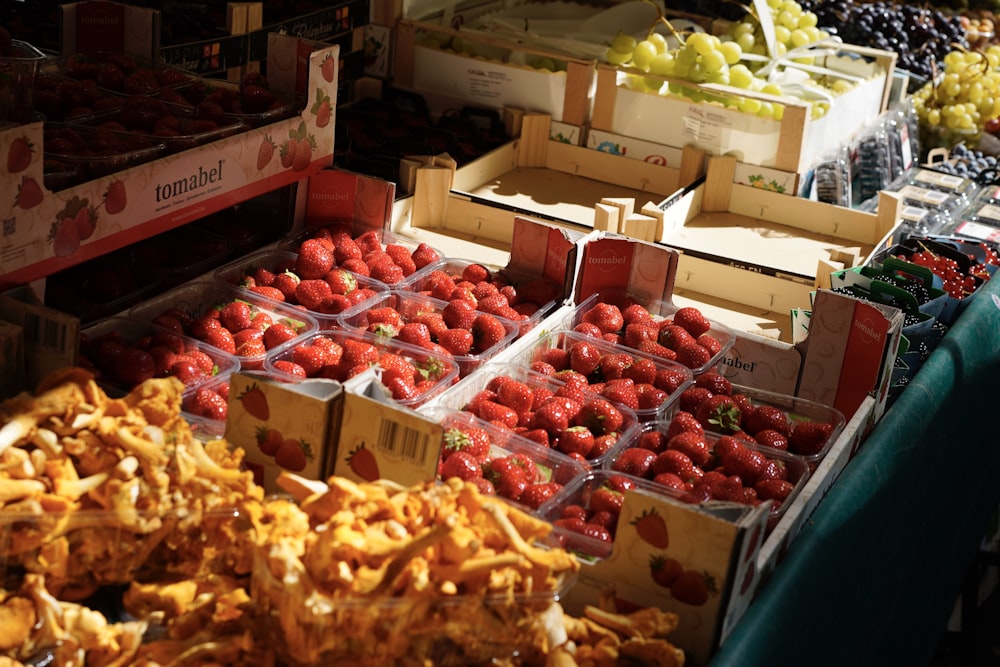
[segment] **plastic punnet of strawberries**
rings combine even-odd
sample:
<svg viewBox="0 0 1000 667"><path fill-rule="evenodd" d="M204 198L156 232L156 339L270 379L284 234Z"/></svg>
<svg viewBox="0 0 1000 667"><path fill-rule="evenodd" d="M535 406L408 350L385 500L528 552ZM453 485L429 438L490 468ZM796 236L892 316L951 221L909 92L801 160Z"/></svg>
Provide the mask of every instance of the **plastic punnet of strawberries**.
<svg viewBox="0 0 1000 667"><path fill-rule="evenodd" d="M298 257L295 268L300 280L321 279L336 266L360 275L368 276L388 285L396 285L419 270L440 259L440 253L426 243L420 243L412 248L396 241L377 230L370 230L353 237L348 227L335 225L316 228L308 231L305 238L293 243L290 248Z"/></svg>
<svg viewBox="0 0 1000 667"><path fill-rule="evenodd" d="M709 364L724 350L726 343L712 333L713 324L697 307L689 306L676 309L670 317L658 319L643 305L630 298L624 298L621 305L602 299L590 305L583 305L577 321L572 327L573 331L600 338L664 359L677 362L695 371L706 370Z"/></svg>

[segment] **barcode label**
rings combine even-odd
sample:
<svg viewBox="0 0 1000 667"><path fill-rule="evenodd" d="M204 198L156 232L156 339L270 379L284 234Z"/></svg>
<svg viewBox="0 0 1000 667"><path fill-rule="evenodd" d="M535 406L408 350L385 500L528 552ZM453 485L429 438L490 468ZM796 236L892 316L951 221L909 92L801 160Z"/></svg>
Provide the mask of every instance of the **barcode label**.
<svg viewBox="0 0 1000 667"><path fill-rule="evenodd" d="M23 333L26 343L32 343L62 353L67 352L67 324L44 317L35 312L27 311L24 316Z"/></svg>
<svg viewBox="0 0 1000 667"><path fill-rule="evenodd" d="M380 421L378 437L375 445L378 450L391 456L419 466L425 466L430 444L428 434L417 429L411 428L394 421L384 419Z"/></svg>

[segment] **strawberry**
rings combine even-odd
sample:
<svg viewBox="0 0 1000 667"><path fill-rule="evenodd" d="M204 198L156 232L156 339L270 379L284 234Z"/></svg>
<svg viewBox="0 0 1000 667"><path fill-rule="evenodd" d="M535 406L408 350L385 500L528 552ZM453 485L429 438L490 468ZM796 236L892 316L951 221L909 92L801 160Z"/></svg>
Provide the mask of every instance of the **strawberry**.
<svg viewBox="0 0 1000 667"><path fill-rule="evenodd" d="M518 500L521 494L526 490L533 480L529 478L525 468L511 456L489 460L483 467L484 477L490 481L496 490L497 495L512 500Z"/></svg>
<svg viewBox="0 0 1000 667"><path fill-rule="evenodd" d="M804 421L799 421L794 423L789 439L789 451L796 454L808 456L819 454L827 443L833 431L833 425L829 423Z"/></svg>
<svg viewBox="0 0 1000 667"><path fill-rule="evenodd" d="M437 335L437 342L454 355L464 356L469 354L472 349L474 341L472 333L464 329L448 329Z"/></svg>
<svg viewBox="0 0 1000 667"><path fill-rule="evenodd" d="M466 451L457 451L449 456L440 463L438 470L438 476L443 480L456 477L465 481L472 481L483 476L483 470L481 464L481 460Z"/></svg>
<svg viewBox="0 0 1000 667"><path fill-rule="evenodd" d="M480 462L484 461L490 452L491 440L489 432L480 427L465 425L458 427L449 427L443 434L442 458L446 459L457 452L464 452L468 454L474 459Z"/></svg>
<svg viewBox="0 0 1000 667"><path fill-rule="evenodd" d="M673 395L678 389L688 383L691 377L690 373L675 367L676 368L662 368L657 370L656 376L653 382L654 386L665 391L669 394Z"/></svg>
<svg viewBox="0 0 1000 667"><path fill-rule="evenodd" d="M704 436L704 428L694 415L690 412L679 410L674 415L669 424L666 434L668 439L682 432L689 431L696 433L700 436Z"/></svg>
<svg viewBox="0 0 1000 667"><path fill-rule="evenodd" d="M377 364L380 356L378 349L370 342L349 339L345 339L342 344L343 350L340 365L348 368L352 368L362 366L366 367Z"/></svg>
<svg viewBox="0 0 1000 667"><path fill-rule="evenodd" d="M601 435L616 432L622 427L624 420L623 413L605 398L591 398L584 403L574 420L574 424L586 426L596 435Z"/></svg>
<svg viewBox="0 0 1000 667"><path fill-rule="evenodd" d="M234 333L250 328L253 314L253 310L251 306L247 301L237 300L224 305L219 312L219 320L223 327Z"/></svg>
<svg viewBox="0 0 1000 667"><path fill-rule="evenodd" d="M283 296L282 300L291 303L296 303L295 291L301 279L294 273L290 271L284 271L274 276L270 286L271 287L280 291ZM259 279L257 284L262 284Z"/></svg>
<svg viewBox="0 0 1000 667"><path fill-rule="evenodd" d="M712 357L718 354L722 351L722 344L718 339L708 334L704 334L697 338L696 342L707 350Z"/></svg>
<svg viewBox="0 0 1000 667"><path fill-rule="evenodd" d="M744 415L743 428L752 435L756 435L759 431L770 430L775 431L787 437L791 432L791 425L785 412L777 407L766 405L758 405Z"/></svg>
<svg viewBox="0 0 1000 667"><path fill-rule="evenodd" d="M599 302L583 313L581 318L583 322L595 325L602 333L616 333L624 328L624 318L619 308L612 304L603 302Z"/></svg>
<svg viewBox="0 0 1000 667"><path fill-rule="evenodd" d="M664 346L677 352L682 346L689 344L693 344L697 341L687 330L680 326L670 323L670 321L665 321L659 327L657 337L657 342Z"/></svg>
<svg viewBox="0 0 1000 667"><path fill-rule="evenodd" d="M585 459L589 457L593 449L595 440L594 435L590 430L582 426L574 426L566 429L560 432L555 443L555 448L566 454L578 454Z"/></svg>
<svg viewBox="0 0 1000 667"><path fill-rule="evenodd" d="M563 518L555 520L553 524L560 528L601 542L612 543L612 537L610 533L607 529L595 524L589 523L580 517L574 517L570 518Z"/></svg>
<svg viewBox="0 0 1000 667"><path fill-rule="evenodd" d="M380 281L388 285L394 285L402 281L405 277L402 268L390 261L385 261L374 264L369 263L370 277Z"/></svg>
<svg viewBox="0 0 1000 667"><path fill-rule="evenodd" d="M385 253L389 255L394 263L403 270L404 275L410 275L417 269L413 261L409 250L406 246L396 243L387 243L384 249Z"/></svg>
<svg viewBox="0 0 1000 667"><path fill-rule="evenodd" d="M637 360L632 355L625 353L607 353L601 357L598 368L600 375L605 381L619 379L626 377L628 371ZM648 359L643 359L651 364L652 377L655 379L655 366Z"/></svg>
<svg viewBox="0 0 1000 667"><path fill-rule="evenodd" d="M673 314L673 322L687 331L692 337L696 338L705 333L711 328L711 324L707 318L695 307L682 307Z"/></svg>
<svg viewBox="0 0 1000 667"><path fill-rule="evenodd" d="M333 294L346 295L358 289L358 283L355 276L342 268L333 268L324 276L324 280L329 284Z"/></svg>
<svg viewBox="0 0 1000 667"><path fill-rule="evenodd" d="M740 430L741 416L741 410L734 401L732 397L723 395L719 396L713 395L700 403L694 413L697 419L706 430L724 434L732 433Z"/></svg>
<svg viewBox="0 0 1000 667"><path fill-rule="evenodd" d="M677 353L673 350L653 340L642 340L635 348L642 352L669 361L675 361L677 358Z"/></svg>
<svg viewBox="0 0 1000 667"><path fill-rule="evenodd" d="M604 335L598 326L591 323L582 322L573 326L572 331L582 335L594 338L603 338Z"/></svg>
<svg viewBox="0 0 1000 667"><path fill-rule="evenodd" d="M687 455L696 466L703 468L712 461L713 455L704 437L692 432L684 432L670 438L667 443L667 449L679 451Z"/></svg>
<svg viewBox="0 0 1000 667"><path fill-rule="evenodd" d="M580 403L572 399L554 396L536 408L531 423L531 428L540 428L546 431L551 435L557 435L568 429L582 407Z"/></svg>
<svg viewBox="0 0 1000 667"><path fill-rule="evenodd" d="M273 362L274 368L284 374L303 379L308 377L306 370L301 366L289 360L283 359L278 359Z"/></svg>
<svg viewBox="0 0 1000 667"><path fill-rule="evenodd" d="M261 142L258 151L256 163L256 167L258 171L262 171L269 164L273 157L275 145L272 139L267 135L265 135Z"/></svg>
<svg viewBox="0 0 1000 667"><path fill-rule="evenodd" d="M278 301L285 301L287 300L283 292L276 288L269 286L264 286L256 285L248 289L258 295Z"/></svg>
<svg viewBox="0 0 1000 667"><path fill-rule="evenodd" d="M635 384L631 379L625 378L615 380L611 380L605 383L603 389L599 392L601 396L619 405L623 405L634 410L639 407L639 399Z"/></svg>
<svg viewBox="0 0 1000 667"><path fill-rule="evenodd" d="M646 477L653 463L657 459L657 454L647 449L633 447L623 451L612 461L611 466L612 470L624 474L631 475L637 477Z"/></svg>
<svg viewBox="0 0 1000 667"><path fill-rule="evenodd" d="M622 342L625 346L638 349L640 344L644 341L652 341L656 342L659 334L659 330L655 324L637 323L626 324L622 338Z"/></svg>
<svg viewBox="0 0 1000 667"><path fill-rule="evenodd" d="M789 475L788 468L785 462L781 460L768 458L761 472L760 481L767 479L784 480L789 480Z"/></svg>
<svg viewBox="0 0 1000 667"><path fill-rule="evenodd" d="M473 347L478 354L493 349L501 343L508 335L507 330L501 322L495 317L489 314L484 313L480 313L476 315L470 328L474 340Z"/></svg>
<svg viewBox="0 0 1000 667"><path fill-rule="evenodd" d="M712 447L712 451L715 458L718 461L725 457L728 452L736 450L741 450L745 448L747 443L746 441L737 436L723 435L716 440Z"/></svg>
<svg viewBox="0 0 1000 667"><path fill-rule="evenodd" d="M679 449L666 449L658 454L651 465L649 473L653 476L669 473L676 475L683 481L687 481L697 479L700 475L695 470L696 466L689 456Z"/></svg>
<svg viewBox="0 0 1000 667"><path fill-rule="evenodd" d="M17 193L15 197L14 205L25 210L33 208L42 202L43 196L42 190L35 178L28 176L24 176L19 184Z"/></svg>
<svg viewBox="0 0 1000 667"><path fill-rule="evenodd" d="M263 332L263 341L266 349L270 350L282 345L295 338L299 335L297 331L289 325L285 323L274 323Z"/></svg>
<svg viewBox="0 0 1000 667"><path fill-rule="evenodd" d="M7 171L10 173L17 173L26 169L30 164L34 147L27 136L22 136L14 139L9 146L7 160Z"/></svg>
<svg viewBox="0 0 1000 667"><path fill-rule="evenodd" d="M631 363L624 368L622 372L622 377L629 378L637 385L644 384L648 384L652 385L656 382L658 370L657 364L649 359L627 355L631 357ZM667 389L660 387L666 391Z"/></svg>
<svg viewBox="0 0 1000 667"><path fill-rule="evenodd" d="M763 454L756 450L748 448L744 448L726 454L720 461L727 472L732 475L738 475L746 485L753 486L760 478L767 460Z"/></svg>
<svg viewBox="0 0 1000 667"><path fill-rule="evenodd" d="M651 554L649 562L650 577L657 585L669 589L674 582L680 575L683 571L683 567L680 562L675 559L666 557L659 554Z"/></svg>
<svg viewBox="0 0 1000 667"><path fill-rule="evenodd" d="M306 239L299 247L295 265L295 272L302 280L323 278L334 267L334 256L332 250L317 239Z"/></svg>
<svg viewBox="0 0 1000 667"><path fill-rule="evenodd" d="M533 404L533 389L528 385L512 378L506 378L498 384L496 390L498 402L512 409L519 415L530 411Z"/></svg>
<svg viewBox="0 0 1000 667"><path fill-rule="evenodd" d="M665 449L668 438L665 432L658 430L648 430L641 433L634 446L641 447L660 454Z"/></svg>
<svg viewBox="0 0 1000 667"><path fill-rule="evenodd" d="M359 260L363 262L364 253L356 242L347 234L336 234L333 239L334 243L334 254L335 262L340 265L351 260Z"/></svg>
<svg viewBox="0 0 1000 667"><path fill-rule="evenodd" d="M204 342L231 354L235 354L236 348L232 333L227 329L221 327L208 331L202 339Z"/></svg>
<svg viewBox="0 0 1000 667"><path fill-rule="evenodd" d="M692 342L683 345L676 350L676 361L690 368L695 369L701 368L710 362L713 355L708 349L696 342Z"/></svg>
<svg viewBox="0 0 1000 667"><path fill-rule="evenodd" d="M760 479L754 486L758 498L762 500L773 500L779 502L785 501L794 488L793 484L787 480L773 479Z"/></svg>
<svg viewBox="0 0 1000 667"><path fill-rule="evenodd" d="M306 309L319 312L323 312L328 302L332 299L333 293L328 283L322 279L302 279L296 287L295 296L295 301Z"/></svg>
<svg viewBox="0 0 1000 667"><path fill-rule="evenodd" d="M225 399L219 394L208 387L203 386L195 390L194 395L187 398L184 402L184 410L192 414L209 419L217 421L223 421L227 418L228 405Z"/></svg>
<svg viewBox="0 0 1000 667"><path fill-rule="evenodd" d="M637 385L636 390L638 398L638 410L655 410L667 403L670 397L668 393L653 386L648 384Z"/></svg>
<svg viewBox="0 0 1000 667"><path fill-rule="evenodd" d="M731 395L733 390L731 381L727 378L715 371L708 371L698 375L694 381L694 385L698 387L703 387L709 390L712 394L723 395Z"/></svg>
<svg viewBox="0 0 1000 667"><path fill-rule="evenodd" d="M624 499L624 493L602 486L592 492L589 501L589 508L593 513L607 512L616 517L620 515Z"/></svg>
<svg viewBox="0 0 1000 667"><path fill-rule="evenodd" d="M432 341L430 331L426 324L415 322L407 322L400 327L396 337L399 341L420 347L428 348Z"/></svg>
<svg viewBox="0 0 1000 667"><path fill-rule="evenodd" d="M483 420L499 424L509 429L517 427L519 423L519 414L509 407L493 401L482 401L477 404L474 414Z"/></svg>
<svg viewBox="0 0 1000 667"><path fill-rule="evenodd" d="M603 355L601 349L595 345L587 341L579 341L573 343L569 349L569 364L571 369L587 377L596 371L599 366Z"/></svg>
<svg viewBox="0 0 1000 667"><path fill-rule="evenodd" d="M518 502L532 509L537 509L545 502L551 498L562 489L562 485L557 482L550 482L534 484L525 489L518 498Z"/></svg>

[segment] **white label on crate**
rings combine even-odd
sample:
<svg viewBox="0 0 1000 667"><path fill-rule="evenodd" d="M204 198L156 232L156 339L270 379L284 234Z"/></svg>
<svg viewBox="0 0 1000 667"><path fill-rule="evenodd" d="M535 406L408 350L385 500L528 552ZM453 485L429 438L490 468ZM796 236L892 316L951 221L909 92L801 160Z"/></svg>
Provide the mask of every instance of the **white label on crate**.
<svg viewBox="0 0 1000 667"><path fill-rule="evenodd" d="M977 210L975 214L976 219L991 224L991 223L1000 224L1000 206L992 204L986 204Z"/></svg>
<svg viewBox="0 0 1000 667"><path fill-rule="evenodd" d="M960 189L965 180L964 178L931 170L919 170L914 176L914 180L946 188L957 191Z"/></svg>
<svg viewBox="0 0 1000 667"><path fill-rule="evenodd" d="M940 206L948 200L950 195L946 193L916 186L908 185L898 190L905 200L912 201L918 204L926 204L932 206Z"/></svg>
<svg viewBox="0 0 1000 667"><path fill-rule="evenodd" d="M959 225L955 230L956 233L966 237L994 243L1000 242L1000 230L994 227L973 222L966 222Z"/></svg>
<svg viewBox="0 0 1000 667"><path fill-rule="evenodd" d="M904 206L900 214L901 219L913 222L917 222L923 219L930 211L927 209L920 208L915 206Z"/></svg>
<svg viewBox="0 0 1000 667"><path fill-rule="evenodd" d="M433 92L468 101L494 107L513 106L550 114L555 122L563 119L563 103L566 86L565 72L553 72L470 57L426 47L418 46L414 49L414 89Z"/></svg>

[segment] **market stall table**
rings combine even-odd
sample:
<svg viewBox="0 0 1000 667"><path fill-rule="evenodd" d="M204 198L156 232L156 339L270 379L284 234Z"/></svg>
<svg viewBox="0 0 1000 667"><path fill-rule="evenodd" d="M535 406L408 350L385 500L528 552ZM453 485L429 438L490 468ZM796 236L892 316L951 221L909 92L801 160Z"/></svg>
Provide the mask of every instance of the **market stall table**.
<svg viewBox="0 0 1000 667"><path fill-rule="evenodd" d="M1000 279L988 282L861 446L738 625L713 658L712 667L770 665L927 665L946 627L965 574L972 565L991 516L1000 501L1000 447L994 426L997 415L997 382L1000 377Z"/></svg>

